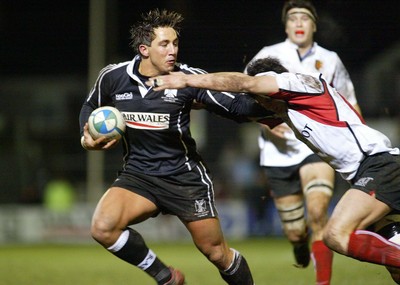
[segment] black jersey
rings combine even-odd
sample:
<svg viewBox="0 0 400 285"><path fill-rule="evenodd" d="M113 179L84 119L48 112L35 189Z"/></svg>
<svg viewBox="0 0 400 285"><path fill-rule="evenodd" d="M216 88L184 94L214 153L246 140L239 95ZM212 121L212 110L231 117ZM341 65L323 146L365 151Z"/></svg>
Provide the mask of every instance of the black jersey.
<svg viewBox="0 0 400 285"><path fill-rule="evenodd" d="M98 107L107 105L114 106L122 113L127 125L125 134L122 140L124 152L124 162L123 171L130 172L137 172L159 176L187 171L192 169L201 159L196 149L196 144L190 133L190 111L194 100L205 105L207 110L227 118L240 122L249 121L247 117L264 117L270 114L248 95L219 92L189 87L179 90L175 89L171 90L155 91L144 83L148 78L139 74L138 69L141 58L137 56L131 61L108 65L101 70L94 86L83 104L80 114L81 135L83 135L83 127L91 112ZM205 71L182 64L177 63L174 70L186 73L205 73Z"/></svg>

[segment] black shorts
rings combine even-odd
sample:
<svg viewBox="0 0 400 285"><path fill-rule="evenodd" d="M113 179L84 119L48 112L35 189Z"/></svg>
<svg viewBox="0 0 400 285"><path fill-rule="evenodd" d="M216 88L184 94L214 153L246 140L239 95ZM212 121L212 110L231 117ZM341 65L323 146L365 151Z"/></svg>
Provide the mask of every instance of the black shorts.
<svg viewBox="0 0 400 285"><path fill-rule="evenodd" d="M400 210L400 156L391 155L390 153L382 153L367 157L363 160L354 179L353 178L351 188L360 190L374 196L379 200L390 206L393 209Z"/></svg>
<svg viewBox="0 0 400 285"><path fill-rule="evenodd" d="M174 175L162 176L151 176L139 173L131 174L123 173L113 182L112 187L120 187L126 189L142 196L153 202L159 209L161 213L175 215L184 221L193 221L218 216L215 205L213 184L210 174L202 164L198 164L192 171Z"/></svg>
<svg viewBox="0 0 400 285"><path fill-rule="evenodd" d="M319 162L323 161L315 154L311 154L300 163L296 165L285 167L263 167L268 180L269 185L271 194L272 197L277 198L298 193L302 191L300 176L299 171L301 167L307 164Z"/></svg>

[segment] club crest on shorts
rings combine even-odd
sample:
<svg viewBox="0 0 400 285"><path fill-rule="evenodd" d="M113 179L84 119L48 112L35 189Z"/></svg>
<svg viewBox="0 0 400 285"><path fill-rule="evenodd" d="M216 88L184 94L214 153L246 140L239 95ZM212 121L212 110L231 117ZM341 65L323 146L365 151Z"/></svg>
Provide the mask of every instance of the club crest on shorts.
<svg viewBox="0 0 400 285"><path fill-rule="evenodd" d="M197 214L197 216L202 216L207 214L208 213L206 205L206 201L203 199L199 200L196 200L194 206L195 206L195 210Z"/></svg>

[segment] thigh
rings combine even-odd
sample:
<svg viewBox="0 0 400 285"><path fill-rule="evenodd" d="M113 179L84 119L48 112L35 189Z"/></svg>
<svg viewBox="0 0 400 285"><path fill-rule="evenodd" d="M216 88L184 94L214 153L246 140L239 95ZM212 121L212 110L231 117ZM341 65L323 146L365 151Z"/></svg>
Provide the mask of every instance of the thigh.
<svg viewBox="0 0 400 285"><path fill-rule="evenodd" d="M169 214L174 215L185 221L191 221L204 219L214 217L218 215L214 202L214 188L210 174L207 169L203 164L199 163L190 171L163 176L155 176L137 173L133 174L129 174L125 173L121 175L118 180L113 183L113 186L121 187L146 198L154 203L163 214Z"/></svg>
<svg viewBox="0 0 400 285"><path fill-rule="evenodd" d="M299 171L300 173L301 183L303 187L307 185L309 183L314 180L318 180L325 181L331 185L332 186L333 186L335 177L335 172L333 168L326 163L321 161L322 162L316 162L308 163L302 166Z"/></svg>
<svg viewBox="0 0 400 285"><path fill-rule="evenodd" d="M337 204L327 224L324 229L323 238L325 243L334 250L342 254L348 254L348 249L349 241L351 233L358 229L364 229L371 224L390 212L390 208L385 204L371 196L357 189L350 189L345 193Z"/></svg>
<svg viewBox="0 0 400 285"><path fill-rule="evenodd" d="M140 195L120 187L111 187L103 196L97 204L93 217L93 221L102 221L105 225L107 227L119 229L124 229L129 225L138 223L158 213L158 210L155 204L146 198Z"/></svg>
<svg viewBox="0 0 400 285"><path fill-rule="evenodd" d="M389 206L373 197L357 189L350 189L345 193L337 204L328 222L327 228L331 228L340 233L347 235L358 229L364 229L384 216L392 210Z"/></svg>

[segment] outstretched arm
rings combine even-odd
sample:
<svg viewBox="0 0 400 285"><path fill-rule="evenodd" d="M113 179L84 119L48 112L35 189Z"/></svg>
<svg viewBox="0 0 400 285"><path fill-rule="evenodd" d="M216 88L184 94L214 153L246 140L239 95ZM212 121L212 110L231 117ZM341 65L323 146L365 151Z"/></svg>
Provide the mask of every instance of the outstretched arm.
<svg viewBox="0 0 400 285"><path fill-rule="evenodd" d="M219 91L240 92L251 93L261 95L269 95L278 92L279 90L275 77L266 75L253 77L237 72L224 72L204 74L185 74L178 72L169 75L153 77L146 82L149 86L153 86L156 91L167 89L179 89L187 87L191 87L209 89Z"/></svg>

